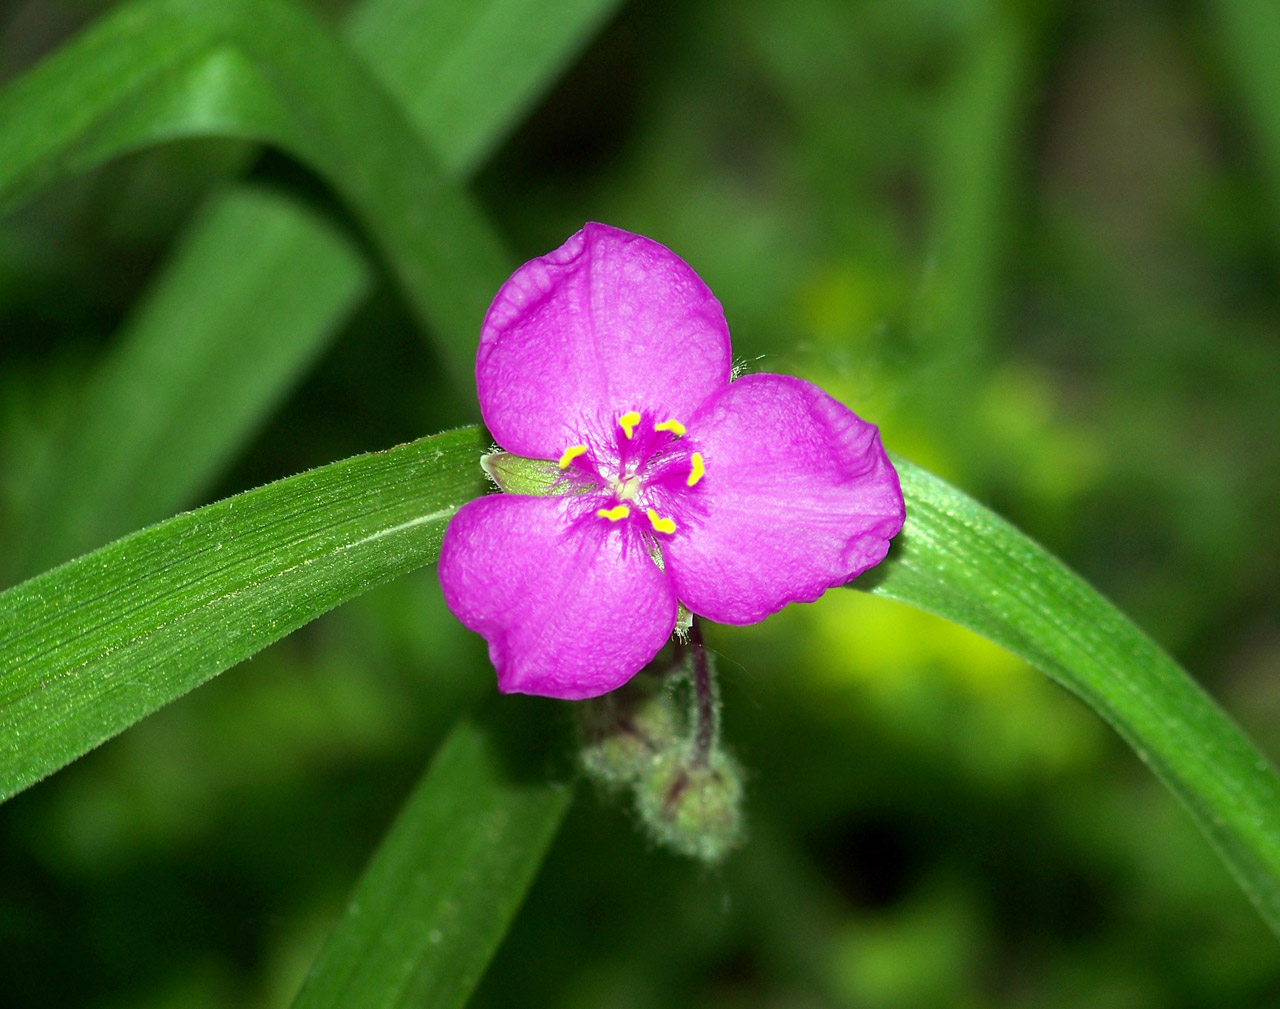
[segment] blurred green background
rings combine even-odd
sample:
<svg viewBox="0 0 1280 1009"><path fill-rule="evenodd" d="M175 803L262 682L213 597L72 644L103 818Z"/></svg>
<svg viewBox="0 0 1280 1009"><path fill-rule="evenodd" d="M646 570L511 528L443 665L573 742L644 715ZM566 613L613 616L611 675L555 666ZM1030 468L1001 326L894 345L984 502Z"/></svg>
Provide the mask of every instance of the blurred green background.
<svg viewBox="0 0 1280 1009"><path fill-rule="evenodd" d="M472 191L521 260L548 251L589 219L649 234L688 259L724 303L739 354L752 367L807 376L883 427L885 442L1000 510L1095 583L1191 670L1272 755L1280 740L1280 15L1268 0L1011 2L920 0L675 0L615 5L472 176ZM713 872L649 847L622 808L585 788L473 1004L486 1007L1076 1007L1138 1009L1280 1005L1280 949L1178 805L1097 717L1034 670L955 626L860 593L836 591L752 628L708 630L721 661L726 738L749 771L750 844ZM0 1006L286 1006L368 855L449 724L495 690L481 642L451 620L429 569L345 605L0 808ZM315 176L279 154L203 139L150 149L53 187L0 222L0 555L6 584L23 575L24 531L88 384L204 201L245 172L260 191L290 193L343 229L350 219ZM451 388L385 269L370 255L372 293L191 504L473 419L473 390ZM0 79L14 78L110 3L28 0L0 7ZM329 0L314 7L336 24L347 5Z"/></svg>

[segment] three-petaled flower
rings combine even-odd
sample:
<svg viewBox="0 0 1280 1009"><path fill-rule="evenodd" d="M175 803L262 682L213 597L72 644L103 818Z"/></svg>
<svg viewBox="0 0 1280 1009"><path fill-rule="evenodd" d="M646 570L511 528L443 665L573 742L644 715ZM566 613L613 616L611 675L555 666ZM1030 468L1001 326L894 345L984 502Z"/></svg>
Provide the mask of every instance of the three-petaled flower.
<svg viewBox="0 0 1280 1009"><path fill-rule="evenodd" d="M753 624L792 601L812 601L882 560L905 517L898 479L875 428L808 381L758 373L733 380L729 332L721 306L695 272L669 249L649 239L608 226L590 223L554 252L525 264L501 287L484 320L475 370L483 419L499 447L518 456L545 461L554 491L546 496L505 493L486 496L465 504L446 529L438 570L446 602L463 624L485 636L501 690L573 699L597 696L622 685L656 655L674 630L678 600L694 614L726 624Z"/></svg>

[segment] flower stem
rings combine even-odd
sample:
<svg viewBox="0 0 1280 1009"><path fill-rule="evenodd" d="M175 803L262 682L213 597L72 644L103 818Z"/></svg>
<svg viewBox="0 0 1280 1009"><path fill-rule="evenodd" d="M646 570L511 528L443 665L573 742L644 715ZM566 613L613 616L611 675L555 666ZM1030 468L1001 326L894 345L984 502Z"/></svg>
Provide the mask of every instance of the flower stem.
<svg viewBox="0 0 1280 1009"><path fill-rule="evenodd" d="M696 726L695 730L692 762L693 766L705 766L718 734L718 708L714 678L709 657L703 643L699 618L695 616L692 621L689 637L689 647L692 654L694 678Z"/></svg>

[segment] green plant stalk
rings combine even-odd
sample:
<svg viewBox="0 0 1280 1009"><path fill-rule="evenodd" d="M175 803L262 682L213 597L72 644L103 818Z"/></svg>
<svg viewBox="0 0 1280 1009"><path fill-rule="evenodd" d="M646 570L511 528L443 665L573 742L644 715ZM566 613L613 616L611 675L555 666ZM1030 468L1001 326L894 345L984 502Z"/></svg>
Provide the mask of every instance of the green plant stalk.
<svg viewBox="0 0 1280 1009"><path fill-rule="evenodd" d="M948 383L919 383L920 388L949 388L960 374L973 374L991 346L999 312L1009 229L1010 194L1016 191L1018 159L1027 113L1037 36L1034 20L1023 10L995 4L976 24L967 51L942 102L931 175L932 258L937 260L916 320L925 333L924 343L929 352L922 365L932 373L948 375Z"/></svg>
<svg viewBox="0 0 1280 1009"><path fill-rule="evenodd" d="M971 629L1020 656L1084 700L1113 727L1183 803L1273 931L1280 935L1280 780L1269 761L1188 674L1117 609L1052 555L986 508L915 465L895 457L907 503L907 521L886 562L851 585L917 606Z"/></svg>

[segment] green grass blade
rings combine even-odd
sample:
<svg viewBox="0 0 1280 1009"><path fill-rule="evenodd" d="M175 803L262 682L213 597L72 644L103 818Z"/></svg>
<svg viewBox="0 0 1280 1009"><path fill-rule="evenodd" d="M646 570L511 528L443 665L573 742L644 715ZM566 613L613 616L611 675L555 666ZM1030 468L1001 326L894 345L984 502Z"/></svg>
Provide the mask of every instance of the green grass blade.
<svg viewBox="0 0 1280 1009"><path fill-rule="evenodd" d="M568 59L620 5L620 0L564 0L550 5L541 0L451 0L424 4L418 0L367 0L353 11L346 24L345 37L377 78L413 120L451 174L464 175L474 170L563 68ZM429 44L445 51L440 59L423 59L423 47Z"/></svg>
<svg viewBox="0 0 1280 1009"><path fill-rule="evenodd" d="M1266 183L1276 234L1280 237L1280 7L1273 3L1260 3L1255 0L1213 0L1207 7L1216 24L1225 63L1234 78L1259 149L1262 173Z"/></svg>
<svg viewBox="0 0 1280 1009"><path fill-rule="evenodd" d="M1018 654L1083 699L1108 721L1185 805L1270 926L1280 934L1280 781L1268 761L1187 673L1105 599L1051 555L1000 518L934 476L903 460L896 460L907 501L907 524L885 564L852 584L921 607L970 628Z"/></svg>
<svg viewBox="0 0 1280 1009"><path fill-rule="evenodd" d="M1011 198L1016 189L1033 63L1035 36L1024 11L998 7L976 24L968 51L955 76L938 117L937 149L932 160L933 247L937 264L922 311L931 350L928 368L950 375L958 369L971 370L992 343L999 310Z"/></svg>
<svg viewBox="0 0 1280 1009"><path fill-rule="evenodd" d="M462 383L471 374L477 321L510 268L501 246L467 196L449 180L410 122L358 61L301 8L285 0L142 0L121 6L0 94L0 212L62 173L81 170L138 147L182 136L227 136L272 143L308 164L330 183L364 225L396 273L414 309L440 340L448 364Z"/></svg>
<svg viewBox="0 0 1280 1009"><path fill-rule="evenodd" d="M0 799L11 796L189 690L349 598L435 559L450 515L485 489L477 460L486 445L477 429L467 428L325 466L183 514L118 541L0 594Z"/></svg>
<svg viewBox="0 0 1280 1009"><path fill-rule="evenodd" d="M36 572L183 508L263 420L266 410L298 380L322 346L315 334L329 331L352 311L371 283L368 268L346 238L309 208L288 197L257 188L243 187L210 203L159 279L155 294L128 323L122 344L97 373L53 473L24 525L33 532L19 541L21 572ZM282 274L271 267L284 258L293 266ZM253 243L242 242L247 230L256 234Z"/></svg>
<svg viewBox="0 0 1280 1009"><path fill-rule="evenodd" d="M534 876L572 798L571 788L546 781L545 760L512 759L507 734L490 719L482 724L460 723L446 740L365 871L345 913L316 960L294 1004L294 1009L345 1009L356 1006L450 1009L463 1005L480 978Z"/></svg>

